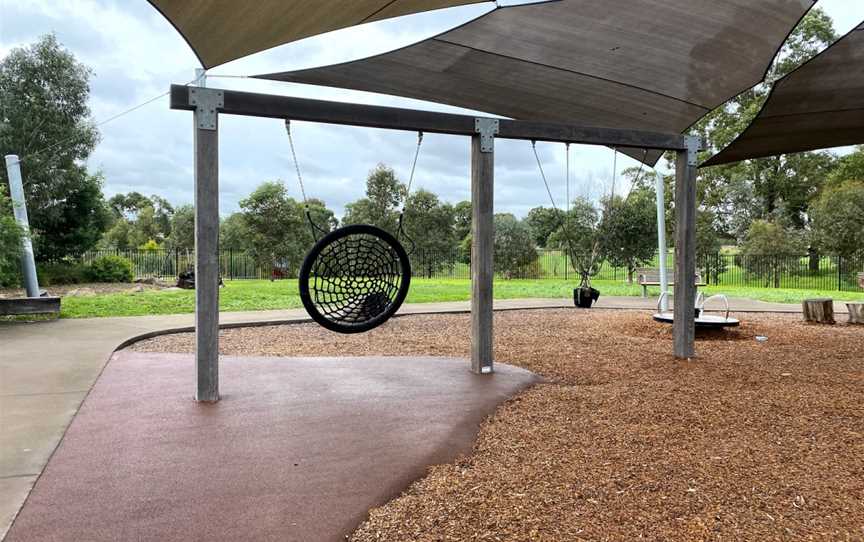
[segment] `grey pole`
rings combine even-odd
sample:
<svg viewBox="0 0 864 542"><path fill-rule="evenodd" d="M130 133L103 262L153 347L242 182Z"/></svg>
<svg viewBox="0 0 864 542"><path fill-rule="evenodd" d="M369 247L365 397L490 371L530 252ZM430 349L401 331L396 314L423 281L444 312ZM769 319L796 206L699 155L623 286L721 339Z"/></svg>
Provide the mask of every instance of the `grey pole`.
<svg viewBox="0 0 864 542"><path fill-rule="evenodd" d="M218 248L219 226L218 137L218 110L224 106L224 94L221 90L188 87L190 104L195 106L194 120L195 224L195 271L196 305L195 318L196 340L196 371L197 377L196 400L206 402L215 402L219 400L218 334L219 330L219 267Z"/></svg>
<svg viewBox="0 0 864 542"><path fill-rule="evenodd" d="M21 242L22 246L21 265L24 284L28 298L39 297L40 294L34 256L31 239L29 233L29 224L20 165L20 158L16 155L5 155L6 167L9 179L10 195L12 202L14 215L17 223L25 232Z"/></svg>
<svg viewBox="0 0 864 542"><path fill-rule="evenodd" d="M661 175L657 175L655 183L657 213L658 233L659 269L660 287L661 291L660 308L660 312L664 312L668 311L668 296L662 294L668 294L667 257L667 249L665 223L665 187L663 179Z"/></svg>
<svg viewBox="0 0 864 542"><path fill-rule="evenodd" d="M471 371L478 374L493 373L493 299L494 211L493 199L494 177L494 138L498 130L499 123L496 119L484 118L476 118L475 123L476 134L471 137L471 185L472 219L471 273L472 277L471 316Z"/></svg>
<svg viewBox="0 0 864 542"><path fill-rule="evenodd" d="M697 153L701 142L700 138L690 137L688 141L688 150L677 151L675 197L676 229L673 339L675 357L685 359L695 357L695 311L696 287L695 283L696 269L696 201Z"/></svg>

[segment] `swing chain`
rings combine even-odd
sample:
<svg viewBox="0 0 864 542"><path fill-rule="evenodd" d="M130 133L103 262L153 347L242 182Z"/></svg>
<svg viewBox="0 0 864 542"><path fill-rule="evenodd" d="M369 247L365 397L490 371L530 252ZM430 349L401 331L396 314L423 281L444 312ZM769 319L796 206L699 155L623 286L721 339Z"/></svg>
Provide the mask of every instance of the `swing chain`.
<svg viewBox="0 0 864 542"><path fill-rule="evenodd" d="M424 135L423 131L418 131L418 139L407 186L405 192L405 199L401 210L398 219L397 238L401 239L404 238L410 243L410 247L407 251L408 255L412 255L417 245L409 235L408 235L403 226L405 210L413 182Z"/></svg>
<svg viewBox="0 0 864 542"><path fill-rule="evenodd" d="M565 240L570 254L571 264L575 266L575 257L576 253L574 249L573 242L567 226L567 218L566 214L561 212L556 204L538 153L536 147L536 140L531 140L532 148L538 167L541 177L543 181L553 209L557 215L561 217L559 226L564 234ZM567 179L569 184L569 142L567 145Z"/></svg>
<svg viewBox="0 0 864 542"><path fill-rule="evenodd" d="M289 142L290 148L298 182L303 200L306 219L308 223L314 240L317 242L319 235L325 235L329 232L316 224L312 217L308 201L296 152L291 130L291 123L290 119L285 119L285 127Z"/></svg>

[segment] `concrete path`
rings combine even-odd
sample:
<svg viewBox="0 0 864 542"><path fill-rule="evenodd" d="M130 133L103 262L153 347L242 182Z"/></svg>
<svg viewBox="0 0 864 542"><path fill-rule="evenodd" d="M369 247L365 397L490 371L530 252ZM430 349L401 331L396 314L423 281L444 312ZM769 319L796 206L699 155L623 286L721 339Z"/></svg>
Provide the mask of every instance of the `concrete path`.
<svg viewBox="0 0 864 542"><path fill-rule="evenodd" d="M194 314L93 319L65 319L47 322L0 324L0 456L0 536L1 538L60 441L66 429L112 353L118 346L136 338L168 329L189 330L194 323ZM243 323L266 323L307 319L303 310L221 313L221 322L228 326ZM495 310L572 307L571 300L553 299L496 300ZM601 297L597 308L654 310L655 300L633 297ZM451 302L405 305L400 314L469 311L469 302ZM730 299L734 312L761 311L800 312L800 306L766 303L741 299ZM846 312L843 303L834 303L837 313Z"/></svg>

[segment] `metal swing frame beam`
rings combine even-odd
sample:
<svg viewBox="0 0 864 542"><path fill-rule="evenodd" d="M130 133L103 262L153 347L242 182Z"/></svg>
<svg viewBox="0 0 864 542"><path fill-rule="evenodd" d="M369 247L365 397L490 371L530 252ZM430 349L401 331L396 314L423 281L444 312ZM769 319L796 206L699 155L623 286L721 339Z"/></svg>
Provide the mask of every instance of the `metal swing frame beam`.
<svg viewBox="0 0 864 542"><path fill-rule="evenodd" d="M211 402L219 400L218 355L218 287L219 273L218 250L218 116L224 114L467 136L471 138L472 245L471 370L482 375L493 371L493 239L494 142L496 138L598 145L622 148L646 148L676 152L676 277L695 276L696 153L701 148L701 139L676 134L604 128L562 123L516 120L327 101L172 84L170 92L170 108L194 112L196 284L196 336L197 400ZM675 300L674 355L680 358L694 357L694 307L696 293L695 281L675 280Z"/></svg>

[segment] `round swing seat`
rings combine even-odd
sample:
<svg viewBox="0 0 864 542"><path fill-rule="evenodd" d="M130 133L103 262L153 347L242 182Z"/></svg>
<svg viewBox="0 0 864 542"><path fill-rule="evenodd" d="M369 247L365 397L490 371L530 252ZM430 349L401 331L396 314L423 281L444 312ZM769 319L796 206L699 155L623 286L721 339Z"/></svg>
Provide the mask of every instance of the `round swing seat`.
<svg viewBox="0 0 864 542"><path fill-rule="evenodd" d="M720 329L740 326L740 320L729 316L730 312L730 308L728 298L722 294L718 294L705 299L703 294L700 292L696 301L694 318L695 327L699 329ZM670 324L674 324L674 313L661 310L663 300L667 297L667 293L663 293L658 300L658 312L652 315L654 320L661 323ZM715 299L724 301L725 307L725 315L723 316L706 313L705 304Z"/></svg>
<svg viewBox="0 0 864 542"><path fill-rule="evenodd" d="M358 224L339 228L322 237L313 247L302 264L299 276L300 297L305 309L313 320L329 330L341 333L358 333L370 330L387 321L402 305L409 289L411 273L409 257L399 241L391 234L375 226Z"/></svg>
<svg viewBox="0 0 864 542"><path fill-rule="evenodd" d="M738 319L726 316L701 313L695 320L695 327L702 329L718 329L730 327L736 327L740 325L740 321ZM674 316L672 312L654 313L653 318L656 322L671 324L674 322Z"/></svg>

